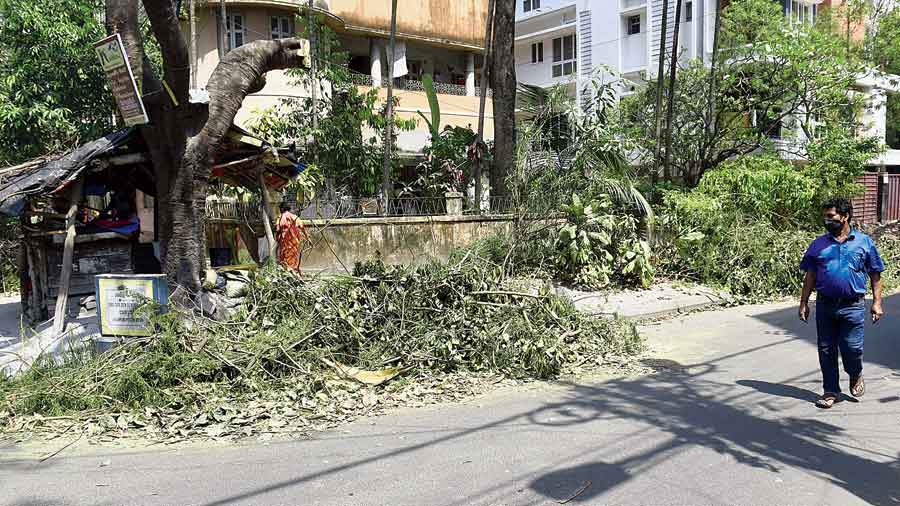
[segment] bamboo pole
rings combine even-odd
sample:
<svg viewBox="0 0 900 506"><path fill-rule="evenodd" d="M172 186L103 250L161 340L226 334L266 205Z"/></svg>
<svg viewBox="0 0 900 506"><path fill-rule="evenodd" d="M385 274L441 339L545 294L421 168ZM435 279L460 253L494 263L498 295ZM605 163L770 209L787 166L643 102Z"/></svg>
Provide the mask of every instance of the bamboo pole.
<svg viewBox="0 0 900 506"><path fill-rule="evenodd" d="M673 121L675 85L678 62L678 48L681 16L682 0L676 0L675 21L675 25L673 31L673 40L671 54L668 101L666 117L666 135L664 168L664 177L666 181L670 181L672 176L671 169L672 125Z"/></svg>
<svg viewBox="0 0 900 506"><path fill-rule="evenodd" d="M189 0L190 36L191 40L190 47L191 87L193 89L197 89L197 54L196 19L195 0Z"/></svg>
<svg viewBox="0 0 900 506"><path fill-rule="evenodd" d="M53 330L56 335L61 335L65 328L66 313L73 260L76 231L76 217L83 186L83 179L75 179L70 194L70 206L66 216L66 226L67 230L64 248L59 288L55 309Z"/></svg>
<svg viewBox="0 0 900 506"><path fill-rule="evenodd" d="M275 238L272 229L273 216L271 216L272 210L268 192L265 182L264 169L260 169L258 173L258 179L262 200L262 218L265 232L268 244L269 254L269 261L276 261L277 252Z"/></svg>
<svg viewBox="0 0 900 506"><path fill-rule="evenodd" d="M478 124L478 128L475 151L474 163L475 193L475 204L478 214L481 214L482 196L483 191L482 184L482 157L481 148L483 144L484 121L486 102L486 93L488 86L489 72L492 50L493 24L495 0L489 0L488 5L488 10L485 33L485 49L482 66L481 75L481 86L479 92L480 96Z"/></svg>
<svg viewBox="0 0 900 506"><path fill-rule="evenodd" d="M219 57L221 62L223 60L227 51L228 38L227 27L227 14L225 0L220 0L220 27L221 35L220 40Z"/></svg>
<svg viewBox="0 0 900 506"><path fill-rule="evenodd" d="M390 166L392 147L393 98L393 77L394 65L397 16L397 0L392 0L391 14L390 35L388 49L388 73L385 132L382 186L384 209L384 214L389 214L390 174Z"/></svg>
<svg viewBox="0 0 900 506"><path fill-rule="evenodd" d="M665 68L666 39L668 18L668 12L669 0L663 0L662 9L662 16L660 30L660 39L658 59L657 80L657 90L655 112L655 136L656 142L654 158L654 166L651 172L651 178L654 183L658 180L659 161L661 161L662 135L662 122L663 92Z"/></svg>
<svg viewBox="0 0 900 506"><path fill-rule="evenodd" d="M318 42L317 38L318 32L316 24L317 21L315 17L313 0L308 0L308 14L310 33L309 32L310 48L310 55L311 63L310 67L311 81L312 121L313 131L317 133L318 127L318 94L320 82L317 75L318 57L317 52L318 46ZM313 135L313 156L317 159L316 138Z"/></svg>

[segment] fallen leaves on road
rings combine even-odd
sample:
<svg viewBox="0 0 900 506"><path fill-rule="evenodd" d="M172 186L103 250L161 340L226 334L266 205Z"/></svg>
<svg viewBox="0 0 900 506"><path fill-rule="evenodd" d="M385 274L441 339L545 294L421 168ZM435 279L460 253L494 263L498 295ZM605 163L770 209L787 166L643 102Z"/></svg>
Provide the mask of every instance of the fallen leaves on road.
<svg viewBox="0 0 900 506"><path fill-rule="evenodd" d="M166 408L145 407L141 413L110 415L85 415L79 418L62 420L35 415L13 418L4 430L17 433L20 440L53 438L75 425L90 443L99 444L128 441L136 443L176 445L200 442L230 443L251 438L266 442L276 437L295 437L344 425L361 417L378 415L400 407L418 407L440 403L468 400L493 387L521 383L495 374L449 374L438 377L422 374L376 387L344 379L336 376L326 382L326 387L315 396L295 398L288 389L268 390L259 393L260 397L244 400L219 391L199 392L210 396L203 402L207 409L199 410L191 406L173 406Z"/></svg>

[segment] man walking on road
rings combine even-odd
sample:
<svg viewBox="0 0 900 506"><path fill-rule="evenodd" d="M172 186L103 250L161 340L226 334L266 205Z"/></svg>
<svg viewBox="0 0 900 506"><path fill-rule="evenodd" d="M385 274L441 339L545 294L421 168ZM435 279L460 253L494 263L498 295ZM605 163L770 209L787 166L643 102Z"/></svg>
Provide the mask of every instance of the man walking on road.
<svg viewBox="0 0 900 506"><path fill-rule="evenodd" d="M814 240L803 257L800 267L806 273L802 291L799 312L800 320L807 322L810 314L809 299L814 287L817 293L816 306L816 320L819 360L823 378L824 393L815 404L821 408L831 408L838 400L841 392L839 379L838 358L839 353L845 370L850 377L850 392L855 397L861 397L865 392L865 384L862 373L867 278L871 279L874 298L871 310L872 322L877 323L883 315L881 274L885 267L874 242L870 237L851 227L852 205L848 200L832 199L823 205L824 226L829 232Z"/></svg>

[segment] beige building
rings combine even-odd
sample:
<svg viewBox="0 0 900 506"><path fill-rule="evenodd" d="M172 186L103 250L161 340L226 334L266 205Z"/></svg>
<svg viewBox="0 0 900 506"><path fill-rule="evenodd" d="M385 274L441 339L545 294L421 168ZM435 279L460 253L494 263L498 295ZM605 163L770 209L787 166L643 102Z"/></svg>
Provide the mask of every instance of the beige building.
<svg viewBox="0 0 900 506"><path fill-rule="evenodd" d="M397 19L397 54L405 56L406 75L395 80L395 96L399 97L398 117L419 119L416 131L400 133L397 146L404 152L420 152L429 140L428 128L417 112L429 117L428 102L420 80L425 73L433 75L441 109L441 125L477 128L478 121L480 76L487 5L487 0L399 0ZM350 56L349 66L355 82L363 89L378 87L383 101L386 96L387 57L386 50L390 26L391 0L316 0L315 6L328 12L328 22L337 32L343 48ZM228 49L257 40L294 36L302 28L295 18L307 4L307 0L226 0ZM199 88L204 87L219 61L220 22L218 0L197 2L195 18L197 55L192 63ZM268 73L266 88L247 98L235 121L242 126L261 110L279 105L281 99L309 96L307 87L294 85L283 70ZM485 138L493 139L493 117L490 101L486 100ZM185 32L190 34L190 25L186 21Z"/></svg>

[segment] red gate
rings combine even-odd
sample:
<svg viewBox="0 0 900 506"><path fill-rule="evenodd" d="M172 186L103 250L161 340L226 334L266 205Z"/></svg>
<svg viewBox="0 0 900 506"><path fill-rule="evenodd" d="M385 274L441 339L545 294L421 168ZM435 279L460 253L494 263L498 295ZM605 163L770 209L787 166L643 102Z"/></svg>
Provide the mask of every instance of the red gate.
<svg viewBox="0 0 900 506"><path fill-rule="evenodd" d="M866 173L856 181L865 187L865 193L852 201L855 218L855 221L860 224L876 223L879 221L878 192L879 177L877 173ZM900 198L900 190L896 191ZM900 212L900 207L896 207L897 211Z"/></svg>
<svg viewBox="0 0 900 506"><path fill-rule="evenodd" d="M884 197L885 201L884 209L885 209L882 221L894 221L900 219L900 174L887 174L887 186Z"/></svg>

